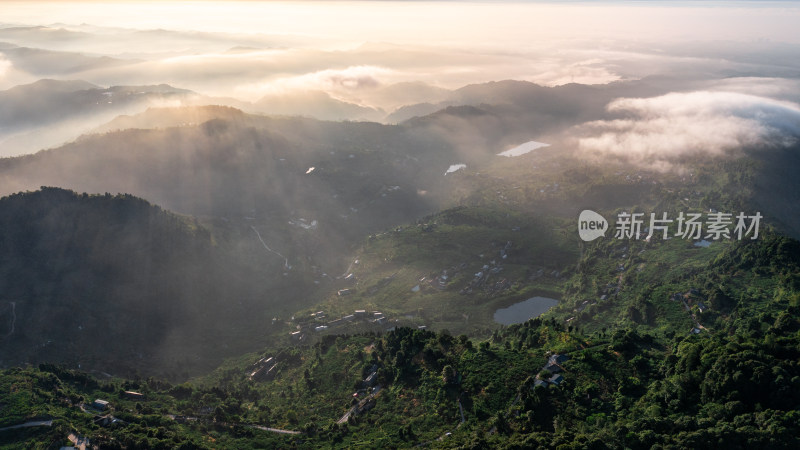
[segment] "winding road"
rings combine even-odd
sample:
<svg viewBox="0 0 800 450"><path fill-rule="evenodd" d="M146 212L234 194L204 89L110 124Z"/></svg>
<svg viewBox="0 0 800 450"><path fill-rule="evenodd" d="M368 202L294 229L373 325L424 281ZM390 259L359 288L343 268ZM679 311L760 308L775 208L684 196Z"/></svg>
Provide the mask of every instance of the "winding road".
<svg viewBox="0 0 800 450"><path fill-rule="evenodd" d="M259 425L242 423L238 423L218 422L226 425L236 425L246 427L248 428L261 430L281 434L291 435L295 435L304 434L300 431L290 430L280 429ZM180 416L185 421L191 421L195 422L206 421L202 419L197 417L189 416ZM177 421L179 416L168 414L164 416L172 420Z"/></svg>
<svg viewBox="0 0 800 450"><path fill-rule="evenodd" d="M272 432L282 434L296 435L303 434L299 431L287 430L274 428L258 425L248 425L249 428L259 429L260 430Z"/></svg>
<svg viewBox="0 0 800 450"><path fill-rule="evenodd" d="M376 385L372 393L363 399L357 404L351 407L336 423L338 424L342 424L348 421L349 417L355 412L358 411L361 405L365 404L371 399L376 397L381 391L381 385Z"/></svg>
<svg viewBox="0 0 800 450"><path fill-rule="evenodd" d="M259 240L267 251L275 254L284 259L284 266L287 270L291 269L291 265L289 264L288 260L285 256L269 247L262 238L260 234L254 226L251 226L251 228L256 234Z"/></svg>
<svg viewBox="0 0 800 450"><path fill-rule="evenodd" d="M53 420L48 420L44 421L32 421L26 422L22 424L14 425L1 428L0 427L0 431L22 428L41 426L52 426Z"/></svg>

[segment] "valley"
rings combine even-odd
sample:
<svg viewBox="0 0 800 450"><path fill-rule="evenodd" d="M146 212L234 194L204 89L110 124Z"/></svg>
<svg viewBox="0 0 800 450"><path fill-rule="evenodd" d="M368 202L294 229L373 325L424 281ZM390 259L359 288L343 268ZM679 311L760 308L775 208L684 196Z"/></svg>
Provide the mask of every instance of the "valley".
<svg viewBox="0 0 800 450"><path fill-rule="evenodd" d="M512 157L497 156L500 143L478 149L454 143L451 131L419 138L422 119L415 119L413 135L405 127L252 116L230 108L206 107L152 110L127 120L131 130L104 132L37 155L2 160L4 190L21 188L16 180L97 191L89 197L50 189L26 198L56 194L99 204L104 192L136 192L180 212L174 216L193 236L202 236L204 250L193 258L197 269L167 265L176 275L158 274L166 290L146 295L163 306L150 310L154 329L171 328L170 321L190 323L144 346L132 338L140 333L111 328L124 348L139 363L108 362L109 348L91 339L69 349L55 347L60 331L31 326L52 303L19 303L3 315L10 325L26 329L26 335L8 336L2 343L32 357L15 339L41 343L40 355L59 354L63 362L115 375L193 376L242 351L252 351L264 345L293 345L298 329L311 344L329 334L383 331L400 326L422 327L485 339L497 328L494 311L538 295L557 299L559 304L544 316L593 330L639 323L678 333L690 324L677 305L653 303L652 297L670 297L669 286L698 271L727 251L730 241L720 241L699 249L682 239L625 242L610 236L588 244L579 241L575 219L582 208L590 207L609 217L624 209L667 212L674 217L680 211L764 211L768 221L789 232L797 224L780 222L758 199L759 186L731 189L738 180L759 178L766 167L756 156L730 159L684 158L682 171L661 173L615 159L589 165L563 140L550 146L526 140L525 153ZM38 276L60 277L52 298L86 297L87 276L97 269L71 270L70 280L57 265ZM117 235L130 245L120 256L142 258L143 267L153 266L155 246L136 247L152 239L152 229ZM30 237L36 247L74 245L59 227L98 227L72 224L74 215L48 225L51 234ZM117 273L105 271L104 282L132 300L141 296L134 286L152 281L128 281L121 265ZM382 313L383 321L360 324L333 320L362 311ZM88 314L105 323L122 313L114 301ZM187 121L190 116L208 121L174 128L135 128L140 125ZM441 168L469 157L470 165L443 177ZM307 318L320 310L329 318L306 330ZM31 288L16 287L5 291L10 301ZM54 261L80 261L74 256L56 251ZM176 294L181 299L172 310L164 308ZM193 283L196 295L175 283ZM195 359L174 360L177 354L195 354ZM82 332L86 319L72 325ZM85 243L90 250L100 244L97 240ZM39 214L34 201L32 221ZM24 362L11 358L2 364Z"/></svg>
<svg viewBox="0 0 800 450"><path fill-rule="evenodd" d="M800 448L800 71L796 19L800 10L789 4L671 4L499 2L191 2L94 2L0 4L0 448L192 449L337 448L542 448L569 449Z"/></svg>

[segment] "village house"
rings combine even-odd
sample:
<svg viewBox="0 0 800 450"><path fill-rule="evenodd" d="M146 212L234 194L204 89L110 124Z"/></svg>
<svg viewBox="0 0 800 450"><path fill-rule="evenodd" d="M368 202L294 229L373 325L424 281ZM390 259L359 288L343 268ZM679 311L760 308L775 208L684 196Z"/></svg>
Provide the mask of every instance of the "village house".
<svg viewBox="0 0 800 450"><path fill-rule="evenodd" d="M272 357L266 358L268 357L261 357L261 358L250 366L252 370L253 369L259 367L272 362L274 358Z"/></svg>
<svg viewBox="0 0 800 450"><path fill-rule="evenodd" d="M99 410L105 410L111 405L108 401L100 399L95 399L92 404L92 407Z"/></svg>
<svg viewBox="0 0 800 450"><path fill-rule="evenodd" d="M558 354L554 354L549 357L547 362L542 369L544 371L548 371L552 375L546 379L548 380L542 380L538 374L534 383L534 387L539 386L546 387L551 384L556 386L564 381L564 377L560 373L565 369L560 365L569 360L568 355Z"/></svg>
<svg viewBox="0 0 800 450"><path fill-rule="evenodd" d="M560 354L555 354L550 356L547 363L542 369L547 370L553 373L557 373L562 371L563 369L560 365L569 360L569 356Z"/></svg>
<svg viewBox="0 0 800 450"><path fill-rule="evenodd" d="M250 375L250 379L254 381L263 381L270 380L275 377L276 371L277 363L270 365L266 365L261 367L252 373Z"/></svg>
<svg viewBox="0 0 800 450"><path fill-rule="evenodd" d="M370 375L365 378L364 381L365 386L372 386L376 383L377 379L377 371L373 371Z"/></svg>
<svg viewBox="0 0 800 450"><path fill-rule="evenodd" d="M125 424L125 422L109 414L103 416L95 416L93 420L94 424L104 427L108 427L114 425L121 425Z"/></svg>
<svg viewBox="0 0 800 450"><path fill-rule="evenodd" d="M449 281L449 277L448 272L445 268L442 272L437 278L437 287L440 289L445 289Z"/></svg>
<svg viewBox="0 0 800 450"><path fill-rule="evenodd" d="M303 337L303 335L301 331L296 331L291 333L290 334L290 341L293 342L298 342L302 341Z"/></svg>

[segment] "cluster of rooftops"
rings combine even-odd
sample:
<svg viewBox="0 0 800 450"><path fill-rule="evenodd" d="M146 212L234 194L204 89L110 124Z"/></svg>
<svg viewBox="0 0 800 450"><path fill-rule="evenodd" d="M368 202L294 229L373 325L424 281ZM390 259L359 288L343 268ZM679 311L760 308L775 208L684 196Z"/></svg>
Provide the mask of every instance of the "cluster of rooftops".
<svg viewBox="0 0 800 450"><path fill-rule="evenodd" d="M565 369L560 365L562 364L570 359L566 354L553 354L548 359L547 363L543 366L542 371L547 371L551 375L546 379L542 379L538 374L534 383L534 386L541 386L546 387L551 384L556 385L560 384L564 379L561 373Z"/></svg>

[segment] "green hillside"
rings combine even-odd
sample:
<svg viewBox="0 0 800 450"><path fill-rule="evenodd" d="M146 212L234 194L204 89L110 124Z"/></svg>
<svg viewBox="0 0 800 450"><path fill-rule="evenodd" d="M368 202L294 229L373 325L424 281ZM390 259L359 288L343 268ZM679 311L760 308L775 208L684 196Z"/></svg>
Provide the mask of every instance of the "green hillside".
<svg viewBox="0 0 800 450"><path fill-rule="evenodd" d="M563 220L542 218L502 208L459 207L420 219L416 224L407 225L370 236L358 252L343 279L337 280L336 289L326 300L298 315L314 313L313 308L323 309L330 317L339 317L360 309L381 311L393 320L420 326L425 325L448 329L455 333L485 334L494 328L492 314L495 309L535 295L559 296L565 277L552 275L577 261L577 248L558 231L566 226Z"/></svg>
<svg viewBox="0 0 800 450"><path fill-rule="evenodd" d="M316 326L361 310L382 312L388 319L382 330L397 325L424 326L484 337L498 326L493 317L496 310L537 295L561 300L546 316L594 331L611 327L645 325L665 333L690 331L696 324L681 302L668 301L673 294L697 289L707 292L727 291L731 282L741 289L753 281L739 273L713 270L716 261L734 251L736 236L715 240L705 247L697 247L697 240L682 238L664 240L662 236L617 239L613 228L617 215L624 211L644 214L643 230L649 226L650 212L675 219L681 213L707 215L710 210L754 214L761 206L752 194L760 187L742 182L753 179L765 169L758 159L719 160L704 158L686 159L684 172L661 173L615 161L589 166L568 152L546 150L514 158L500 158L479 171L467 168L452 174L453 191L460 196L457 206L369 236L349 261L349 266L332 285L321 284L322 299L305 309L296 309L295 318L305 318L320 310L328 317ZM577 218L581 209L593 209L609 219L611 229L604 238L585 243L579 240ZM782 222L770 214L763 219L761 239L785 231ZM306 335L365 331L363 326L338 322L335 327ZM709 301L701 325L710 327L722 309ZM677 223L670 224L669 236L675 236Z"/></svg>
<svg viewBox="0 0 800 450"><path fill-rule="evenodd" d="M9 366L46 361L117 374L157 374L179 379L215 367L223 357L253 350L271 341L263 330L285 299L304 294L302 288L275 295L261 270L251 265L261 261L263 250L251 261L216 242L208 230L195 219L176 215L129 195L86 195L55 188L44 188L38 191L18 194L0 199L0 363Z"/></svg>
<svg viewBox="0 0 800 450"><path fill-rule="evenodd" d="M793 169L798 159L789 150L744 149L740 155L679 157L668 170L617 159L588 160L565 135L574 121L606 116L599 104L583 115L577 103L544 118L536 109L536 102L558 103L558 94L579 102L578 87L528 92L530 85L513 83L466 90L463 95L483 97L497 89L509 99L500 105L456 106L394 126L254 116L226 107L155 110L117 120L101 133L37 155L0 160L1 190L12 193L42 183L96 193L81 194L55 187L0 198L0 443L8 447L59 448L72 433L102 448L444 447L485 448L579 448L796 447L798 433L800 265ZM763 216L758 236L704 240L677 236L678 223L669 224L669 238L613 235L620 214L651 213L712 215L716 212ZM604 216L611 227L604 237L587 243L579 238L577 215L588 208ZM507 327L495 321L495 312L535 297L545 297L558 304L543 313L518 313ZM539 127L561 130L540 137L553 144L510 159L496 153L536 137ZM111 402L109 411L90 406L96 398Z"/></svg>
<svg viewBox="0 0 800 450"><path fill-rule="evenodd" d="M676 240L663 242L658 252L644 249L645 269L627 278L623 288L611 299L586 307L576 316L570 302L603 287L620 241L599 241L585 251L573 273L563 282L565 301L543 317L495 330L484 340L403 327L385 334L323 335L308 345L290 346L276 345L231 359L209 374L175 386L155 378L105 379L49 364L28 368L11 368L2 372L0 427L41 420L52 424L0 430L0 441L12 447L35 442L40 448L63 444L71 432L105 448L165 448L362 447L525 448L682 448L699 446L789 448L798 446L800 387L800 283L800 243L766 229L760 239L737 241L700 248ZM479 216L464 210L437 215L439 227L456 229L482 223ZM111 402L111 411L94 411L88 404L98 398ZM144 395L131 399L128 389ZM651 273L648 264L661 268ZM698 333L689 331L699 323Z"/></svg>

